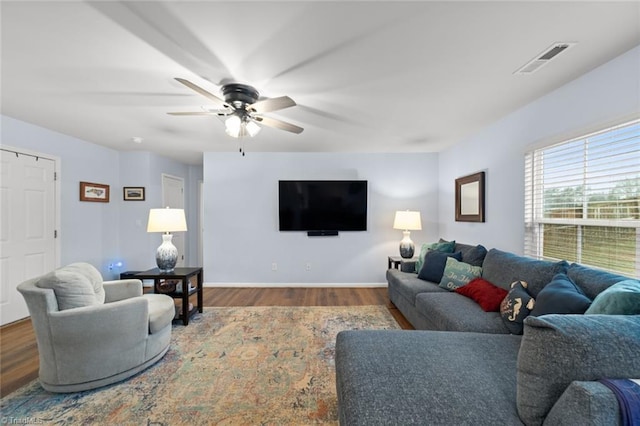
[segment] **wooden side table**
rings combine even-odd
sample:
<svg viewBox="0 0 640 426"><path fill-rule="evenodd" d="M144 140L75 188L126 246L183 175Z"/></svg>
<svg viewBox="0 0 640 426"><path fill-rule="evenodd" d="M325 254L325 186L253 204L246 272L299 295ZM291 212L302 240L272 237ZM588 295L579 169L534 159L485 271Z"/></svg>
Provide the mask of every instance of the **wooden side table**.
<svg viewBox="0 0 640 426"><path fill-rule="evenodd" d="M188 325L190 317L197 312L203 313L203 267L177 267L173 272L161 272L157 267L146 271L134 274L134 278L142 280L147 279L154 280L154 292L166 294L175 299L181 299L182 305L180 315L174 321L182 319L184 326ZM179 289L177 285L174 290L167 292L159 290L161 283L173 281L177 284L181 284ZM189 311L189 298L195 294L197 295L197 304ZM190 279L195 276L196 278L196 287L190 288Z"/></svg>
<svg viewBox="0 0 640 426"><path fill-rule="evenodd" d="M404 263L412 263L415 265L416 260L417 262L418 257L414 257L409 259L402 258L401 256L388 256L388 269L392 269L393 268L403 270L402 265Z"/></svg>

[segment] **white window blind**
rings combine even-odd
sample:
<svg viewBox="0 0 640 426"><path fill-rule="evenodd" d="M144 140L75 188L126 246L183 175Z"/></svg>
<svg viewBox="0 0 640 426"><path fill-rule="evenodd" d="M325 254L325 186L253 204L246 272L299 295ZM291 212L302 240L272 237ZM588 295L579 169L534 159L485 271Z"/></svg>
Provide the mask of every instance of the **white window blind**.
<svg viewBox="0 0 640 426"><path fill-rule="evenodd" d="M640 119L594 133L528 152L525 156L525 255L543 259L563 259L635 277L640 273Z"/></svg>

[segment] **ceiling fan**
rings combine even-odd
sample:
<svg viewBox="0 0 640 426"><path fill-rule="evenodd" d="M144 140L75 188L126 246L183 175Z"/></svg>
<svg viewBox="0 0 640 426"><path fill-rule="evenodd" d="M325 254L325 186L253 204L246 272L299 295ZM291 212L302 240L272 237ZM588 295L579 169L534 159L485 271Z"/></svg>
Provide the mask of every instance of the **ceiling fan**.
<svg viewBox="0 0 640 426"><path fill-rule="evenodd" d="M259 93L253 86L237 83L229 83L222 86L221 90L224 100L193 83L185 79L174 78L179 82L214 102L220 108L198 112L171 112L167 114L180 116L191 115L212 115L224 117L228 117L225 121L226 133L235 138L240 138L247 135L251 137L255 136L260 130L259 124L287 131L298 134L302 132L304 128L276 119L263 116L262 113L276 111L297 105L294 101L287 96L259 100Z"/></svg>

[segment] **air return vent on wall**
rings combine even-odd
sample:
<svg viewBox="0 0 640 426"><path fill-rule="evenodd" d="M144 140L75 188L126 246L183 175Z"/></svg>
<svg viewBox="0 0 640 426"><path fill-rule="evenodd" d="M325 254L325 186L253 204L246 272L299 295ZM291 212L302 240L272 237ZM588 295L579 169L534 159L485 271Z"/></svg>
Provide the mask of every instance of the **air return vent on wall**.
<svg viewBox="0 0 640 426"><path fill-rule="evenodd" d="M553 44L536 57L514 72L514 74L523 74L528 75L538 70L545 65L558 55L576 44L573 42L559 42Z"/></svg>

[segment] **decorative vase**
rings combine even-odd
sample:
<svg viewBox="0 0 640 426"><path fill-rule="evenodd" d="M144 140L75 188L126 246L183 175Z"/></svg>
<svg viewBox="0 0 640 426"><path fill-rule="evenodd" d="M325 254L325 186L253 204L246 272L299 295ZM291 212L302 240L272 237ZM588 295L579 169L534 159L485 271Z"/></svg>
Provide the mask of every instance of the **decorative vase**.
<svg viewBox="0 0 640 426"><path fill-rule="evenodd" d="M413 242L410 238L410 231L403 231L403 238L401 241L399 246L400 250L400 254L402 258L409 259L413 257L415 250L415 246Z"/></svg>
<svg viewBox="0 0 640 426"><path fill-rule="evenodd" d="M162 235L163 242L158 248L156 254L156 260L158 268L162 272L170 272L174 271L178 256L178 252L176 247L172 243L172 234L168 233Z"/></svg>

